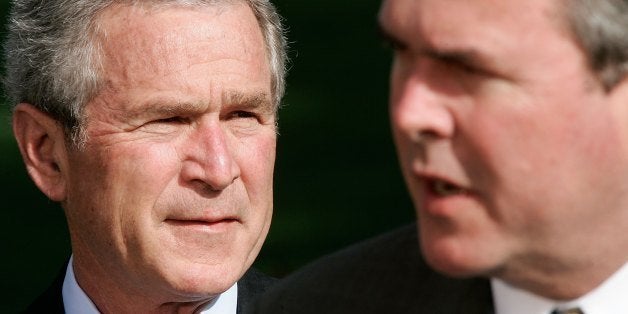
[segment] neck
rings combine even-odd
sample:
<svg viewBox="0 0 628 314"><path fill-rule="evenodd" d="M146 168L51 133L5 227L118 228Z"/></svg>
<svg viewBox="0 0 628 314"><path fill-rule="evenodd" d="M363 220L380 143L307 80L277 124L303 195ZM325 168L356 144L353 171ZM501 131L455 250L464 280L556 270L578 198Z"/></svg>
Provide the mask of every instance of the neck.
<svg viewBox="0 0 628 314"><path fill-rule="evenodd" d="M516 266L497 272L494 276L503 280L514 286L542 297L558 301L567 301L579 298L587 294L592 291L603 283L620 269L628 260L628 255L625 255L621 258L601 258L579 263L572 261L568 263L563 263L552 261L545 259L538 259L532 262L537 267L532 267L528 264L518 270Z"/></svg>
<svg viewBox="0 0 628 314"><path fill-rule="evenodd" d="M503 267L489 275L499 278L513 286L529 291L539 296L558 301L573 300L582 297L595 289L620 269L628 260L628 237L624 234L628 224L628 200L622 200L608 201L610 205L592 209L593 214L589 214L587 222L567 221L562 224L540 229L538 236L530 235L533 239L524 243L518 255L511 256L510 260L503 264Z"/></svg>
<svg viewBox="0 0 628 314"><path fill-rule="evenodd" d="M101 313L197 313L205 306L214 300L216 296L209 296L192 298L188 297L165 294L149 287L137 287L136 289L120 284L126 281L123 279L116 279L111 276L97 276L98 271L94 271L94 267L88 268L82 267L83 265L74 260L73 267L75 279L79 286L89 298Z"/></svg>
<svg viewBox="0 0 628 314"><path fill-rule="evenodd" d="M133 294L120 293L120 291L113 292L99 287L97 290L89 285L85 285L78 283L101 313L187 313L198 313L202 308L213 300L212 298L188 302L160 302L150 298Z"/></svg>

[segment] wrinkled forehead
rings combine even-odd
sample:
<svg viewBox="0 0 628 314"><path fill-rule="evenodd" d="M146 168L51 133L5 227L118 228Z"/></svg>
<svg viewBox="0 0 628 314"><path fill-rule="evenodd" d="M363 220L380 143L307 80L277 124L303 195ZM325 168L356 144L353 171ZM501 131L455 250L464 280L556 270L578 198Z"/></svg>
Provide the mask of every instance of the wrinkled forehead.
<svg viewBox="0 0 628 314"><path fill-rule="evenodd" d="M199 8L202 7L214 7L224 5L239 3L247 3L249 0L155 0L149 1L127 0L114 0L112 5L141 8L145 10L157 10L175 7Z"/></svg>
<svg viewBox="0 0 628 314"><path fill-rule="evenodd" d="M257 20L245 1L231 0L213 1L146 1L116 2L103 10L98 14L94 23L94 33L97 39L100 39L100 45L105 44L117 35L126 35L130 33L131 43L144 42L150 42L156 38L163 38L163 40L180 41L186 38L177 39L183 34L188 34L194 36L211 33L214 23L225 15L247 11L248 16L243 15L241 19L253 18L255 22L245 21L239 25L256 24L253 28L244 28L238 31L243 32L253 31L259 28ZM192 28L188 23L176 23L178 18L179 22L189 20L195 20L196 24ZM177 17L170 12L185 12ZM135 37L140 35L148 38ZM175 22L174 26L169 22Z"/></svg>
<svg viewBox="0 0 628 314"><path fill-rule="evenodd" d="M205 7L171 6L157 8L138 6L118 5L108 8L100 17L99 28L96 33L101 55L101 65L107 73L110 69L123 69L125 76L149 72L160 76L172 71L183 71L194 63L211 62L223 59L237 59L242 62L252 64L266 61L263 38L262 34L252 10L242 1L224 1L219 5Z"/></svg>

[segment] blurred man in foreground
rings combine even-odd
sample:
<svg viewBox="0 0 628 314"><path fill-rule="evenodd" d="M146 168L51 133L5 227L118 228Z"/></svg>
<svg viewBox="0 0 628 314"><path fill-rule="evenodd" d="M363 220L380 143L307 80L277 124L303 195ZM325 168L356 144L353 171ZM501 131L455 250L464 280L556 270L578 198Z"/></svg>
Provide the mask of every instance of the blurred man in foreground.
<svg viewBox="0 0 628 314"><path fill-rule="evenodd" d="M276 137L276 111L284 89L285 44L278 15L268 0L168 1L17 1L13 3L5 52L7 64L6 89L14 104L13 130L29 174L41 191L64 208L71 236L72 258L55 284L30 307L27 312L106 313L143 313L164 312L239 313L252 297L267 288L272 279L250 269L267 234L272 214L272 183Z"/></svg>
<svg viewBox="0 0 628 314"><path fill-rule="evenodd" d="M318 261L286 280L281 287L269 293L259 308L265 313L476 313L520 314L578 313L595 314L628 313L628 266L628 136L628 82L625 76L628 65L628 2L611 0L531 1L384 0L379 18L383 35L395 48L391 79L390 115L401 165L418 217L418 224L369 241Z"/></svg>

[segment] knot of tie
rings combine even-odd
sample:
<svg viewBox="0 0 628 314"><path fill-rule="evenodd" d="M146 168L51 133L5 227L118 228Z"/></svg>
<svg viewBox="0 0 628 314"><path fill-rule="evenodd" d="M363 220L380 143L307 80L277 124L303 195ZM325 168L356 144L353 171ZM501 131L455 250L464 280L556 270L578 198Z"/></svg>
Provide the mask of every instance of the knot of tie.
<svg viewBox="0 0 628 314"><path fill-rule="evenodd" d="M577 308L572 308L568 309L560 310L557 309L551 312L553 313L550 314L584 314L584 313L581 309Z"/></svg>

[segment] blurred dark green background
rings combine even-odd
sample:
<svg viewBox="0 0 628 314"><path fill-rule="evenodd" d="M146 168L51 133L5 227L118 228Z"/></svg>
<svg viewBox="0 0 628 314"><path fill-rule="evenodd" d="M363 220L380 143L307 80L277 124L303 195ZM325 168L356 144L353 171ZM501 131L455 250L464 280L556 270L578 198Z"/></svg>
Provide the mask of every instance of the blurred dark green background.
<svg viewBox="0 0 628 314"><path fill-rule="evenodd" d="M257 267L273 275L281 277L311 260L352 243L412 221L414 215L399 172L389 129L387 111L388 69L391 55L382 45L377 35L376 16L380 0L356 0L346 1L324 0L311 1L289 0L274 0L289 29L291 66L284 106L280 113L280 125L275 184L275 212L270 234L257 262ZM0 313L12 313L20 310L49 284L69 255L69 242L63 214L59 206L47 200L28 179L11 134L7 105L0 110L0 183L3 199L1 205L2 270ZM7 0L0 0L1 34L5 35L4 23L9 5Z"/></svg>

